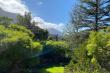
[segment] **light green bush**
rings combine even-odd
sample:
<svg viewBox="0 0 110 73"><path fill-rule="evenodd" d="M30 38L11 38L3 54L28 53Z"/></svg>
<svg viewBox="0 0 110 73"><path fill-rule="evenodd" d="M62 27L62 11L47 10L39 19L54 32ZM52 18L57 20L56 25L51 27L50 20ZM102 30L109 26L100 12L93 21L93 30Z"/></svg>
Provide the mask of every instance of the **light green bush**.
<svg viewBox="0 0 110 73"><path fill-rule="evenodd" d="M26 27L15 24L12 24L8 26L8 28L14 31L21 31L27 33L28 33L29 36L33 38L34 36L34 34L28 29Z"/></svg>
<svg viewBox="0 0 110 73"><path fill-rule="evenodd" d="M110 44L109 46L110 42L110 33L108 30L105 32L96 32L92 31L90 35L88 40L86 40L88 41L79 46L79 48L75 49L73 53L72 59L69 65L67 65L66 69L68 72L68 73L72 72L77 73L109 73L110 71Z"/></svg>
<svg viewBox="0 0 110 73"><path fill-rule="evenodd" d="M27 61L29 62L33 61L33 58L29 58L32 56L36 54L42 50L41 47L42 49L42 45L38 42L34 42L32 39L32 35L31 37L29 33L31 33L30 31L23 27L18 25L10 25L10 27L5 28L4 26L0 25L0 29L1 27L0 32L0 70L4 70L5 71L13 69L15 69L15 65L25 65L21 63L25 62L23 61ZM37 62L38 60L39 59L34 59L34 62ZM27 63L31 65L33 63Z"/></svg>
<svg viewBox="0 0 110 73"><path fill-rule="evenodd" d="M47 41L45 47L46 48L51 49L49 50L54 50L54 52L61 54L65 55L64 54L66 55L66 53L69 49L69 48L68 44L64 41Z"/></svg>
<svg viewBox="0 0 110 73"><path fill-rule="evenodd" d="M87 49L89 57L91 55L92 59L91 57L91 61L92 63L94 58L94 62L96 59L97 63L101 66L101 68L107 69L106 70L110 71L110 63L109 65L110 61L110 58L109 60L110 56L110 49L109 45L110 41L110 33L108 32L91 32L90 37L88 40ZM95 46L96 47L90 47L89 45L91 44ZM89 54L90 52L91 54Z"/></svg>

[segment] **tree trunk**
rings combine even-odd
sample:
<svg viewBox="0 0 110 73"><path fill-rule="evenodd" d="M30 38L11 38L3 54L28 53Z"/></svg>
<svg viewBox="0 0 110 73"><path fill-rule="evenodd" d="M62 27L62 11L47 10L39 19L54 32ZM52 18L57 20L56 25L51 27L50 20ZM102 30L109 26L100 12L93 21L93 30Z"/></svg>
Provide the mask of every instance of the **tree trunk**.
<svg viewBox="0 0 110 73"><path fill-rule="evenodd" d="M98 31L98 22L99 20L98 18L99 14L98 16L99 12L99 0L96 0L96 9L95 22L95 31Z"/></svg>

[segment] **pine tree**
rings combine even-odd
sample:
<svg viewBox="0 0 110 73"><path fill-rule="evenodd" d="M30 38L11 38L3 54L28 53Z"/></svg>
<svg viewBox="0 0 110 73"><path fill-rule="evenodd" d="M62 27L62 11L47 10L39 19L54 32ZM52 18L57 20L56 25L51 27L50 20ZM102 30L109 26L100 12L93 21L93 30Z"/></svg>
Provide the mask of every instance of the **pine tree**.
<svg viewBox="0 0 110 73"><path fill-rule="evenodd" d="M98 31L98 30L100 27L110 25L109 21L110 23L110 0L81 0L81 4L82 2L81 6L82 10L82 14L86 15L84 19L83 18L83 23L87 24L88 26L89 27L90 27L96 31Z"/></svg>
<svg viewBox="0 0 110 73"><path fill-rule="evenodd" d="M48 36L48 32L49 33L47 30L43 29L36 25L40 23L39 22L33 21L32 18L31 13L27 13L27 11L24 16L20 15L18 15L18 20L17 24L24 26L28 29L32 31L32 32L35 36L34 35L34 39L41 40L47 40Z"/></svg>
<svg viewBox="0 0 110 73"><path fill-rule="evenodd" d="M18 20L17 24L23 25L24 26L29 29L31 29L32 24L31 20L32 21L31 13L27 13L27 11L24 16L20 15L19 14L17 18Z"/></svg>
<svg viewBox="0 0 110 73"><path fill-rule="evenodd" d="M13 19L5 16L0 16L0 25L3 25L7 27L8 26L12 23Z"/></svg>

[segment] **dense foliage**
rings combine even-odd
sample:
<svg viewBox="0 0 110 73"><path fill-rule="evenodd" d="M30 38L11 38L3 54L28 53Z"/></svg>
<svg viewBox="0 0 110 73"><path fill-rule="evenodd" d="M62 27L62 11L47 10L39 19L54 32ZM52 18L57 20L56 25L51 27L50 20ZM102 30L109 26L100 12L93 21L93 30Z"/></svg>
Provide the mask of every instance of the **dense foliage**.
<svg viewBox="0 0 110 73"><path fill-rule="evenodd" d="M14 73L15 71L19 71L20 73L21 69L20 71L21 66L20 66L22 62L26 60L35 54L39 52L37 51L40 51L42 48L41 44L37 42L35 42L32 40L32 36L33 34L28 30L24 27L15 25L11 25L8 27L7 28L1 25L0 26L0 71L6 72L8 71ZM38 60L34 61L37 62L38 62Z"/></svg>
<svg viewBox="0 0 110 73"><path fill-rule="evenodd" d="M109 42L110 37L110 33L107 31L105 32L91 32L91 33L87 42L78 48L74 50L74 55L73 53L72 59L70 63L67 67L71 72L78 73L109 73L110 71L110 66L109 62L110 64L110 58L109 60L110 56L110 50L109 46L110 40Z"/></svg>
<svg viewBox="0 0 110 73"><path fill-rule="evenodd" d="M88 53L86 53L90 56L92 56L92 58L91 62L94 62L95 61L96 58L96 60L99 64L101 67L102 68L103 68L110 71L110 63L109 65L110 59L110 39L109 41L110 37L110 33L108 32L97 32L99 33L95 32L94 33L92 32L90 36L90 40L89 38L87 48ZM94 58L94 61L93 60Z"/></svg>
<svg viewBox="0 0 110 73"><path fill-rule="evenodd" d="M43 29L38 26L39 22L35 22L32 17L31 13L27 13L27 12L23 15L18 15L17 22L16 21L14 25L13 19L7 17L1 16L0 17L0 73L34 73L32 72L39 73L59 72L72 73L110 73L110 27L108 27L110 24L110 0L80 0L79 4L75 7L73 9L71 13L70 21L67 26L65 30L65 36L60 36L52 34L49 34L48 30ZM59 67L56 66L61 66ZM46 67L51 67L49 68Z"/></svg>
<svg viewBox="0 0 110 73"><path fill-rule="evenodd" d="M59 65L61 62L63 66L63 62L64 63L68 62L68 56L69 48L67 43L63 41L47 41L45 45L44 46L43 52L44 54L42 57L41 55L43 63L47 62L47 64L58 65Z"/></svg>
<svg viewBox="0 0 110 73"><path fill-rule="evenodd" d="M7 26L11 24L13 20L14 19L3 16L0 16L0 24L5 25L3 26Z"/></svg>

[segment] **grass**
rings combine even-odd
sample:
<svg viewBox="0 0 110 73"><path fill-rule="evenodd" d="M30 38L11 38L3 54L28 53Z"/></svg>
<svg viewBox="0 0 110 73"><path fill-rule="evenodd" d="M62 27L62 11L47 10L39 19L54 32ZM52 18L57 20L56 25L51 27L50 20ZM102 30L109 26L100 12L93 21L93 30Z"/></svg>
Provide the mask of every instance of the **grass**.
<svg viewBox="0 0 110 73"><path fill-rule="evenodd" d="M64 67L50 67L52 68L47 68L46 71L50 73L64 73Z"/></svg>

